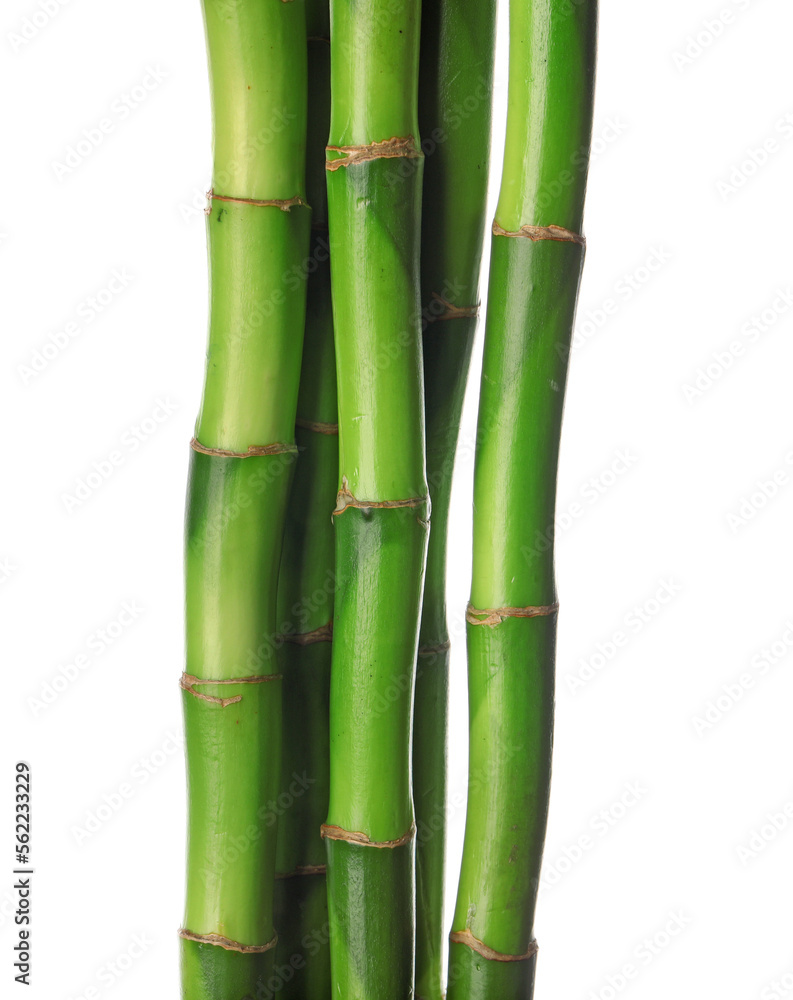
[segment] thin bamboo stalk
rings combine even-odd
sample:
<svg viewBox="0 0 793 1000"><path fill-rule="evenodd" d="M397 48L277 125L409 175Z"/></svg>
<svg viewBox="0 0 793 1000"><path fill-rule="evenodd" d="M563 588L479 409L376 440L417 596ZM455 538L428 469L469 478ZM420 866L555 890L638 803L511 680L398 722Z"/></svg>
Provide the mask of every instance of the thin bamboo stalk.
<svg viewBox="0 0 793 1000"><path fill-rule="evenodd" d="M311 216L305 200L306 63L305 16L302 0L286 4L272 0L204 0L214 128L213 192L207 218L210 271L209 341L204 391L191 458L186 527L186 672L182 679L188 775L188 841L186 905L182 942L182 993L185 1000L241 1000L254 995L271 976L276 936L272 919L276 837L267 816L280 791L281 679L275 652L277 579L285 512L295 454L294 429L305 313L305 286L285 287L283 275L306 260Z"/></svg>
<svg viewBox="0 0 793 1000"><path fill-rule="evenodd" d="M423 0L419 116L426 153L422 224L422 294L428 479L433 512L417 664L413 746L413 780L417 827L417 898L416 995L423 1000L442 1000L445 938L443 920L446 814L446 766L450 643L446 617L446 566L449 504L461 413L478 315L478 292L489 166L496 0Z"/></svg>
<svg viewBox="0 0 793 1000"><path fill-rule="evenodd" d="M335 514L337 577L330 712L331 782L326 836L333 996L347 1000L409 1000L413 994L414 946L414 824L410 772L412 697L429 514L425 470L419 279L421 168L417 116L419 0L405 0L387 5L331 0L331 121L327 168L333 305L338 379L341 484Z"/></svg>
<svg viewBox="0 0 793 1000"><path fill-rule="evenodd" d="M475 468L473 578L468 620L470 731L470 776L464 854L450 948L449 1000L524 1000L533 993L537 946L534 936L534 919L549 800L553 719L556 598L552 550L538 551L534 539L553 525L560 434L568 352L585 249L581 232L593 103L597 1L511 0L509 94L504 172L495 220Z"/></svg>
<svg viewBox="0 0 793 1000"><path fill-rule="evenodd" d="M284 680L284 716L282 802L279 821L275 897L275 923L278 930L275 983L280 1000L327 1000L331 996L325 854L320 828L327 814L329 775L329 701L332 625L335 579L334 538L331 518L338 482L337 401L328 244L325 151L330 115L329 13L327 0L309 0L307 7L309 99L307 158L307 192L312 208L312 249L299 280L307 280L308 298L296 435L299 453L286 524L279 587L279 622L284 630L282 657Z"/></svg>

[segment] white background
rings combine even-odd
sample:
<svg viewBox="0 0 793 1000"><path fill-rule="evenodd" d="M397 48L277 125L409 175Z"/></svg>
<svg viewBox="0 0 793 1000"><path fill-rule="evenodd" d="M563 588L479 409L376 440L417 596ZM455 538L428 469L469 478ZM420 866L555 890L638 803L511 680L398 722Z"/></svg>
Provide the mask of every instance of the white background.
<svg viewBox="0 0 793 1000"><path fill-rule="evenodd" d="M536 997L574 1000L711 996L726 1000L773 1000L793 991L791 905L793 800L790 651L793 464L790 210L793 145L789 0L673 0L660 6L609 0L602 9L595 137L586 222L589 246L568 390L559 485L558 574L561 600L556 747L552 807L536 932L541 946ZM0 18L3 157L0 220L4 351L0 373L4 466L0 544L4 684L0 722L0 992L50 1000L86 997L175 997L183 882L184 788L177 679L182 667L182 521L188 448L202 380L207 289L202 208L210 170L208 94L199 3L69 1L23 45L12 38L39 8L35 0L5 0ZM478 360L471 378L456 484L449 588L453 635L453 757L465 760L466 720L462 615L469 587L470 504ZM34 778L33 987L26 992L12 981L12 765L30 760ZM124 461L87 499L68 511L63 496L116 449ZM99 146L65 175L55 164L105 118L113 125ZM126 783L133 794L95 833L80 837L89 816ZM23 369L70 322L80 331L32 378ZM453 903L464 811L450 808L449 912ZM91 322L85 304L110 282L115 270L133 277ZM505 35L501 33L494 149L500 155L505 104ZM81 653L85 667L43 708L35 702ZM104 650L96 633L116 621L126 601L138 610ZM147 79L153 90L124 117L117 100ZM172 410L154 430L146 422L162 399ZM450 792L457 797L466 783L461 763L451 772Z"/></svg>

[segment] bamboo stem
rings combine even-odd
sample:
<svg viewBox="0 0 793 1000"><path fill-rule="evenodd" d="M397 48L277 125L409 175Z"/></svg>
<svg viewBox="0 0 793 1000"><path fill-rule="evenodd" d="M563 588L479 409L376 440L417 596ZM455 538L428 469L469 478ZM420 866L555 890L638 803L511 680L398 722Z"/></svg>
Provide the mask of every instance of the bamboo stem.
<svg viewBox="0 0 793 1000"><path fill-rule="evenodd" d="M424 1000L441 1000L443 993L443 911L446 811L446 752L448 720L449 640L446 618L446 565L449 504L460 420L478 314L478 292L489 166L495 21L495 0L425 0L422 13L420 124L426 150L422 228L423 349L427 432L427 468L433 514L418 654L413 735L413 779L417 826L417 899L416 994Z"/></svg>
<svg viewBox="0 0 793 1000"><path fill-rule="evenodd" d="M565 0L511 0L509 98L504 170L494 232L479 417L474 494L474 556L471 604L467 615L470 719L470 777L464 853L450 948L449 1000L524 1000L533 994L536 955L534 918L549 799L553 718L556 599L552 551L538 551L533 540L553 524L560 433L568 353L584 252L581 228L592 117L597 2L586 0L572 6Z"/></svg>
<svg viewBox="0 0 793 1000"><path fill-rule="evenodd" d="M333 605L336 586L333 531L331 517L338 480L338 444L336 382L327 227L327 201L325 177L325 151L330 113L329 5L321 0L312 0L307 5L309 100L307 190L312 209L312 249L304 271L308 291L306 324L296 433L299 455L287 518L279 584L279 619L285 630L282 658L284 678L283 807L279 820L274 919L279 933L275 966L290 971L278 980L280 1000L328 1000L331 994L325 856L320 828L327 814L329 775L329 699Z"/></svg>
<svg viewBox="0 0 793 1000"><path fill-rule="evenodd" d="M239 1000L254 995L271 976L276 939L273 912L276 837L267 815L280 790L281 674L275 655L277 578L286 506L295 454L294 427L305 312L305 283L290 291L282 275L306 259L311 215L305 201L306 62L303 0L286 4L244 0L231 5L219 0L204 0L214 128L213 192L207 222L210 269L210 317L205 386L191 459L186 530L186 678L183 684L188 782L188 843L186 904L182 944L182 993L185 1000Z"/></svg>
<svg viewBox="0 0 793 1000"><path fill-rule="evenodd" d="M422 369L420 342L419 252L422 161L418 144L417 103L419 26L419 0L401 0L386 7L349 0L333 0L331 7L331 120L327 170L333 303L338 377L341 487L335 517L337 575L330 713L331 781L326 837L333 996L350 1000L408 1000L413 996L414 898L414 826L410 774L412 696L429 513L425 475Z"/></svg>

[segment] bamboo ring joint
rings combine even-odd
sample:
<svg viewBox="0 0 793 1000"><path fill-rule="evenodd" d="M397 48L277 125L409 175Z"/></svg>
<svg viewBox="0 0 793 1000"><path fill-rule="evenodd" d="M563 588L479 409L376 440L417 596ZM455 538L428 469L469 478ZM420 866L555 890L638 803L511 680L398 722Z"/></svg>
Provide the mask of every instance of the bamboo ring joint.
<svg viewBox="0 0 793 1000"><path fill-rule="evenodd" d="M527 238L533 241L551 241L576 243L582 246L587 244L584 236L562 227L551 225L544 227L528 225L522 225L518 231L508 231L494 221L492 231L494 235L517 238Z"/></svg>
<svg viewBox="0 0 793 1000"><path fill-rule="evenodd" d="M195 437L191 439L190 445L193 450L199 453L215 457L234 458L243 458L269 456L283 454L297 454L298 450L295 445L281 442L265 445L257 445L249 446L246 452L235 452L230 450L218 448L210 448L203 445Z"/></svg>
<svg viewBox="0 0 793 1000"><path fill-rule="evenodd" d="M326 865L311 865L299 866L288 872L276 873L275 878L278 880L288 879L293 877L326 874Z"/></svg>
<svg viewBox="0 0 793 1000"><path fill-rule="evenodd" d="M281 674L263 675L257 675L246 677L227 679L202 679L185 672L181 677L179 683L180 688L197 699L218 705L222 708L242 701L242 695L226 698L221 698L204 694L194 689L198 685L259 684L283 679Z"/></svg>
<svg viewBox="0 0 793 1000"><path fill-rule="evenodd" d="M478 609L469 604L466 610L466 621L472 625L483 625L491 627L495 627L508 618L528 618L550 616L558 612L559 604L556 602L550 605L542 606L514 607L501 607L493 609Z"/></svg>
<svg viewBox="0 0 793 1000"><path fill-rule="evenodd" d="M362 145L337 146L331 145L326 146L326 152L343 154L337 158L326 159L326 169L331 172L346 167L382 158L420 158L424 155L416 146L414 136L410 135L405 137L395 137Z"/></svg>
<svg viewBox="0 0 793 1000"><path fill-rule="evenodd" d="M211 204L214 200L258 207L276 207L285 212L289 212L292 207L300 206L305 207L310 207L303 198L296 196L286 199L273 199L261 200L219 195L211 189L207 192L207 199L210 207L206 210L208 215L211 210Z"/></svg>
<svg viewBox="0 0 793 1000"><path fill-rule="evenodd" d="M474 936L468 928L467 930L450 933L450 943L464 944L488 960L502 962L510 962L527 961L536 955L538 951L538 945L535 939L530 943L526 952L520 955L510 955L496 951L485 944Z"/></svg>
<svg viewBox="0 0 793 1000"><path fill-rule="evenodd" d="M302 646L311 645L320 642L328 642L332 641L333 629L333 623L331 621L309 632L284 634L279 637L284 642Z"/></svg>
<svg viewBox="0 0 793 1000"><path fill-rule="evenodd" d="M450 639L434 645L419 646L417 652L417 656L433 656L449 650L451 647Z"/></svg>
<svg viewBox="0 0 793 1000"><path fill-rule="evenodd" d="M367 834L359 831L349 831L335 825L323 824L320 829L320 834L323 839L338 840L370 847L391 849L403 846L411 842L415 836L416 830L415 825L411 825L410 829L403 835L395 840L385 841L372 841Z"/></svg>
<svg viewBox="0 0 793 1000"><path fill-rule="evenodd" d="M330 423L306 420L297 417L296 426L301 428L325 435L338 435L339 431L337 423Z"/></svg>
<svg viewBox="0 0 793 1000"><path fill-rule="evenodd" d="M472 306L457 306L445 299L437 293L433 293L432 299L443 307L443 311L437 314L428 317L427 323L440 322L464 318L477 318L479 314L480 304L478 303Z"/></svg>
<svg viewBox="0 0 793 1000"><path fill-rule="evenodd" d="M179 930L179 938L202 944L208 944L218 946L226 950L238 952L244 954L263 953L275 948L278 938L277 933L271 941L264 945L258 946L242 944L215 933L200 935L183 928Z"/></svg>
<svg viewBox="0 0 793 1000"><path fill-rule="evenodd" d="M350 507L360 509L380 509L413 508L423 506L429 502L429 496L417 497L400 500L375 501L369 500L359 500L349 491L347 478L342 476L342 487L337 496L337 504L333 512L334 516L341 514Z"/></svg>

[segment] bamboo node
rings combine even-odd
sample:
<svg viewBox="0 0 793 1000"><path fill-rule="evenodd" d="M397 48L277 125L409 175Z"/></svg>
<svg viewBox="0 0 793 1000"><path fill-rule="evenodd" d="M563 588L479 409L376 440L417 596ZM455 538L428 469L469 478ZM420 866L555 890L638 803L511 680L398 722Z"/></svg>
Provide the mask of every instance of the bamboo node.
<svg viewBox="0 0 793 1000"><path fill-rule="evenodd" d="M542 606L530 606L521 608L515 607L503 607L492 609L478 609L469 604L466 609L466 621L472 625L483 625L491 627L495 627L508 618L529 618L555 615L558 611L560 605L556 602L550 605Z"/></svg>
<svg viewBox="0 0 793 1000"><path fill-rule="evenodd" d="M307 430L326 435L338 435L339 431L337 423L329 423L306 420L301 418L296 418L296 426Z"/></svg>
<svg viewBox="0 0 793 1000"><path fill-rule="evenodd" d="M335 171L341 168L381 158L423 158L423 152L417 148L414 137L410 135L405 137L395 137L362 145L354 145L340 146L328 145L325 151L342 154L339 158L326 159L326 170Z"/></svg>
<svg viewBox="0 0 793 1000"><path fill-rule="evenodd" d="M491 948L475 937L468 928L463 931L450 933L450 943L464 944L488 960L502 962L513 962L529 960L538 953L538 945L535 939L531 941L526 952L520 955L510 955L499 952Z"/></svg>
<svg viewBox="0 0 793 1000"><path fill-rule="evenodd" d="M207 198L209 205L207 212L208 215L211 210L211 204L213 200L248 205L256 207L276 207L285 212L289 212L292 207L300 206L310 208L308 204L303 198L296 196L286 199L273 199L261 200L219 195L214 193L211 187L207 193Z"/></svg>
<svg viewBox="0 0 793 1000"><path fill-rule="evenodd" d="M415 836L416 828L413 823L410 828L405 834L395 840L383 841L372 841L367 834L359 831L348 831L336 825L323 824L320 829L320 835L324 839L338 840L370 847L391 849L403 846L411 842Z"/></svg>
<svg viewBox="0 0 793 1000"><path fill-rule="evenodd" d="M194 436L189 445L194 451L214 457L243 458L269 456L283 454L297 454L298 450L296 445L281 442L265 445L257 445L249 446L246 452L235 452L230 450L218 448L210 448L203 445Z"/></svg>
<svg viewBox="0 0 793 1000"><path fill-rule="evenodd" d="M494 221L492 231L494 235L519 238L523 237L535 241L556 241L577 243L582 246L586 245L585 237L565 228L553 225L545 227L526 225L521 226L518 231L509 231L501 227L498 223Z"/></svg>
<svg viewBox="0 0 793 1000"><path fill-rule="evenodd" d="M268 944L259 946L242 944L219 934L213 933L202 935L183 928L178 931L180 938L202 944L208 944L218 946L227 950L248 954L266 952L276 947L278 939L277 933Z"/></svg>
<svg viewBox="0 0 793 1000"><path fill-rule="evenodd" d="M359 500L352 494L348 487L348 480L342 476L342 486L337 495L337 503L332 516L337 516L349 508L366 509L417 508L429 503L429 496L409 498L402 500L389 500L383 501Z"/></svg>
<svg viewBox="0 0 793 1000"><path fill-rule="evenodd" d="M443 308L443 312L431 315L427 319L427 323L438 322L464 318L477 318L479 314L480 304L478 303L472 306L467 306L463 307L454 305L437 293L432 293L432 299L440 304Z"/></svg>
<svg viewBox="0 0 793 1000"><path fill-rule="evenodd" d="M310 645L321 642L328 642L332 641L333 631L333 624L331 621L313 630L303 633L297 633L283 634L279 637L283 642L303 646Z"/></svg>
<svg viewBox="0 0 793 1000"><path fill-rule="evenodd" d="M419 646L417 652L417 656L432 656L447 651L451 648L451 643L449 639L445 641L434 645L427 645Z"/></svg>
<svg viewBox="0 0 793 1000"><path fill-rule="evenodd" d="M326 865L312 865L298 866L294 869L288 872L276 873L275 878L278 880L288 879L293 877L317 875L326 873Z"/></svg>
<svg viewBox="0 0 793 1000"><path fill-rule="evenodd" d="M222 708L242 701L242 695L227 698L221 698L204 694L194 689L198 685L259 684L282 679L282 674L260 675L228 679L202 679L185 672L180 678L179 685L182 690L201 700L214 704L218 704Z"/></svg>

